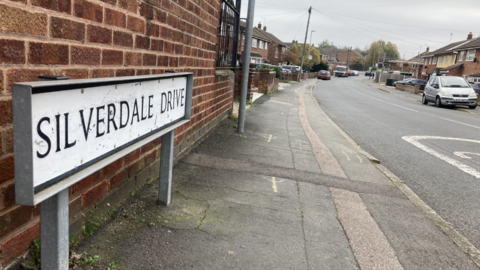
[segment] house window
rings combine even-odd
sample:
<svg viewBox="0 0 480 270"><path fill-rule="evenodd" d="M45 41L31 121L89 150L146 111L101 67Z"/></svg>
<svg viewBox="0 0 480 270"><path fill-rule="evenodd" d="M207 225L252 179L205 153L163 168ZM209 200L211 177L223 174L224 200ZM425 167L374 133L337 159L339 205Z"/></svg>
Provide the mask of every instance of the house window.
<svg viewBox="0 0 480 270"><path fill-rule="evenodd" d="M429 58L429 65L432 64L432 58Z"/></svg>
<svg viewBox="0 0 480 270"><path fill-rule="evenodd" d="M437 57L433 57L433 63L431 64L437 64Z"/></svg>
<svg viewBox="0 0 480 270"><path fill-rule="evenodd" d="M260 40L259 43L259 49L263 49L264 47L264 42Z"/></svg>
<svg viewBox="0 0 480 270"><path fill-rule="evenodd" d="M253 48L257 48L257 39L253 38L252 41L252 46Z"/></svg>
<svg viewBox="0 0 480 270"><path fill-rule="evenodd" d="M265 50L268 50L268 44L269 43L265 42Z"/></svg>
<svg viewBox="0 0 480 270"><path fill-rule="evenodd" d="M476 50L468 50L467 53L466 60L464 61L473 61L475 57L475 54Z"/></svg>
<svg viewBox="0 0 480 270"><path fill-rule="evenodd" d="M462 62L464 57L465 51L461 51L460 54L458 62L459 61L460 62L461 60Z"/></svg>
<svg viewBox="0 0 480 270"><path fill-rule="evenodd" d="M439 64L443 64L444 58L443 56L439 58Z"/></svg>

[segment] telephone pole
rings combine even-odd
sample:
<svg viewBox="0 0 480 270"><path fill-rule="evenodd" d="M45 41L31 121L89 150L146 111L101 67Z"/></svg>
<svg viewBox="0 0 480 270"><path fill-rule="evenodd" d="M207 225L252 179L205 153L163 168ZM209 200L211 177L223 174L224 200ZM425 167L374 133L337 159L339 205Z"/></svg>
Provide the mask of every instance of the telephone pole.
<svg viewBox="0 0 480 270"><path fill-rule="evenodd" d="M308 11L309 13L308 19L306 31L304 44L303 46L302 61L301 59L300 73L299 73L297 81L299 81L301 80L301 76L303 71L303 67L304 59L306 48L306 43L308 35L309 24L310 20L312 6L311 8L311 5Z"/></svg>

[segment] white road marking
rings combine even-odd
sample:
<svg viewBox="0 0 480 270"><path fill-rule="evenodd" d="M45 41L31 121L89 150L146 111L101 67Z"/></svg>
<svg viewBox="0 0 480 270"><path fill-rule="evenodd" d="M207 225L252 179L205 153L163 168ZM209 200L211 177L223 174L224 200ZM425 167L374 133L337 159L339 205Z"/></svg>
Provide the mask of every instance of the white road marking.
<svg viewBox="0 0 480 270"><path fill-rule="evenodd" d="M372 97L371 98L373 99L387 104L401 108L407 110L415 112L419 113L417 112L419 111L415 110L409 108L394 104L395 103L391 103L384 101L383 100Z"/></svg>
<svg viewBox="0 0 480 270"><path fill-rule="evenodd" d="M272 134L270 134L270 135L267 142L270 143L272 138Z"/></svg>
<svg viewBox="0 0 480 270"><path fill-rule="evenodd" d="M348 155L343 151L342 152L347 158L349 162L350 160L350 159Z"/></svg>
<svg viewBox="0 0 480 270"><path fill-rule="evenodd" d="M472 127L478 129L480 129L480 127L472 125L457 121L446 118L438 117L441 119L452 122L467 126Z"/></svg>
<svg viewBox="0 0 480 270"><path fill-rule="evenodd" d="M364 163L363 162L360 156L356 155L360 162L360 163Z"/></svg>
<svg viewBox="0 0 480 270"><path fill-rule="evenodd" d="M480 141L476 140L465 139L459 138L444 137L434 136L405 136L401 138L406 141L440 159L456 167L464 172L473 176L480 179L480 172L471 167L456 160L445 155L441 154L419 142L421 140L431 139L434 140L448 140L468 142L475 143L480 143Z"/></svg>
<svg viewBox="0 0 480 270"><path fill-rule="evenodd" d="M466 159L470 159L472 158L467 155L475 155L480 156L480 153L464 152L454 152L454 154L462 158Z"/></svg>

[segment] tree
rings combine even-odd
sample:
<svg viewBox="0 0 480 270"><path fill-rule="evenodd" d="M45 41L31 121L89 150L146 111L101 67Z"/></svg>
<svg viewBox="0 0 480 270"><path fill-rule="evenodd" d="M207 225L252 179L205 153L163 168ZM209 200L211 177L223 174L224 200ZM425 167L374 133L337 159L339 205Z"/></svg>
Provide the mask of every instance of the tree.
<svg viewBox="0 0 480 270"><path fill-rule="evenodd" d="M297 61L297 57L296 54L292 53L290 50L286 50L285 54L284 52L284 58L283 56L284 61L288 62L287 63L287 65L289 65Z"/></svg>
<svg viewBox="0 0 480 270"><path fill-rule="evenodd" d="M317 72L321 70L329 70L329 68L328 64L322 61L319 62L321 63L312 66L312 72Z"/></svg>
<svg viewBox="0 0 480 270"><path fill-rule="evenodd" d="M320 52L313 46L311 46L311 49L309 44L308 43L305 47L305 55L303 61L303 65L302 70L306 70L310 69L313 65L320 63ZM292 53L296 55L296 61L292 61L295 65L300 66L302 61L303 48L303 44L293 44L290 50ZM310 49L310 54L312 57L312 59L308 60L308 55Z"/></svg>
<svg viewBox="0 0 480 270"><path fill-rule="evenodd" d="M319 44L319 48L338 48L334 45L332 44L334 43L330 43L328 39L326 39Z"/></svg>
<svg viewBox="0 0 480 270"><path fill-rule="evenodd" d="M394 60L399 59L399 53L396 45L390 42L386 42L382 40L377 40L379 41L373 41L368 50L368 55L366 59L367 66L375 65L377 63L385 58L387 60Z"/></svg>

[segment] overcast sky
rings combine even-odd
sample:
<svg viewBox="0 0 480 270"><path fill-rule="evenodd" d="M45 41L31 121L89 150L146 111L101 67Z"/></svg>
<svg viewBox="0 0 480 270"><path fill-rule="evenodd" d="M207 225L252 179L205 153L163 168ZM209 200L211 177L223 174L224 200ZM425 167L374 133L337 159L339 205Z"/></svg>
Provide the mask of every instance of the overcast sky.
<svg viewBox="0 0 480 270"><path fill-rule="evenodd" d="M290 42L295 39L302 43L304 42L308 15L308 8L312 5L312 11L307 42L309 42L311 30L315 30L312 36L312 42L316 45L326 39L338 47L350 46L363 48L370 45L372 41L380 39L391 42L397 45L402 58L410 59L429 46L431 51L443 47L449 43L466 39L469 32L473 33L474 37L480 37L480 0L378 0L348 0L336 1L314 0L255 0L255 13L254 27L260 22L267 27L267 31L272 33L285 42ZM241 18L247 18L248 0L242 0Z"/></svg>

